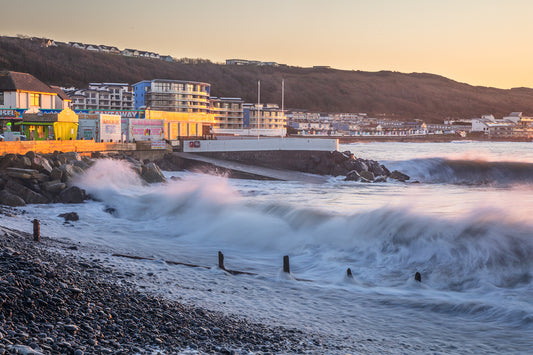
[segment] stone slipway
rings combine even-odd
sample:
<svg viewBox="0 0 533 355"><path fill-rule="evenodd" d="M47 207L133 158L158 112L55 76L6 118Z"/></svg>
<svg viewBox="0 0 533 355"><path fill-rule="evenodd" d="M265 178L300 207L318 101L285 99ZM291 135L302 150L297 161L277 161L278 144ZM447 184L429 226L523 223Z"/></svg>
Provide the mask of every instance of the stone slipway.
<svg viewBox="0 0 533 355"><path fill-rule="evenodd" d="M218 167L230 170L253 175L264 177L269 179L287 181L295 181L313 184L321 184L327 182L328 178L324 176L305 173L296 171L275 169L244 164L236 162L203 156L199 154L176 152L171 154L173 154L183 159L188 160L206 163Z"/></svg>

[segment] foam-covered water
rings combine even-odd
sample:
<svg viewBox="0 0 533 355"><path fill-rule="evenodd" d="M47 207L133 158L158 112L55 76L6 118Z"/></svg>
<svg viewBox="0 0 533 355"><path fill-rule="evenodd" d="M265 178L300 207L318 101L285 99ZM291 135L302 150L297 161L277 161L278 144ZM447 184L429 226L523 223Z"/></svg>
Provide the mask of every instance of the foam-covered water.
<svg viewBox="0 0 533 355"><path fill-rule="evenodd" d="M234 180L185 172L165 174L182 179L159 185L144 186L125 162L101 160L76 182L97 199L79 206L80 221L66 226L57 215L74 209L72 205L27 206L28 214L1 222L30 230L32 218L42 219L42 233L116 251L156 259L139 261L108 257L109 263L135 271L139 284L170 297L280 325L287 325L326 334L343 349L368 353L528 353L533 344L533 223L530 217L533 206L533 154L529 143L410 144L405 142L343 145L360 157L380 160L390 168L404 171L421 184L386 183L370 184L346 182L336 177L321 185L304 185L293 182ZM256 276L230 276L215 268L218 250L225 252L227 268L250 272ZM212 267L208 269L166 265L161 260L181 261ZM292 278L281 272L282 255L290 255ZM422 284L413 280L416 271L422 274ZM352 269L353 279L346 276L346 268Z"/></svg>

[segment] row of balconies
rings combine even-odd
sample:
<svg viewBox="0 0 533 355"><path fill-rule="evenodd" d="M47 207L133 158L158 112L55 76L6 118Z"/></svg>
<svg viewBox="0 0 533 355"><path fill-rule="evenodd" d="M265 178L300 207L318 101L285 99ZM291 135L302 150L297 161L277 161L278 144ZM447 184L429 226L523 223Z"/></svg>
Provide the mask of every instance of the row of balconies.
<svg viewBox="0 0 533 355"><path fill-rule="evenodd" d="M215 122L218 122L228 124L241 124L244 122L241 120L230 120L215 118Z"/></svg>
<svg viewBox="0 0 533 355"><path fill-rule="evenodd" d="M226 109L222 109L211 106L211 109L218 114L225 115L229 115L232 113L238 113L242 115L243 114L243 110L241 109L242 110L234 109L236 110Z"/></svg>
<svg viewBox="0 0 533 355"><path fill-rule="evenodd" d="M171 102L186 102L190 101L206 103L204 104L209 105L209 101L203 98L189 97L177 97L159 96L155 96L151 95L153 96L147 96L146 98L146 102L162 101Z"/></svg>
<svg viewBox="0 0 533 355"><path fill-rule="evenodd" d="M154 94L173 95L177 94L194 95L209 97L210 96L208 92L204 91L192 90L152 90L147 92L147 94Z"/></svg>
<svg viewBox="0 0 533 355"><path fill-rule="evenodd" d="M243 125L241 124L231 124L215 123L215 128L226 129L242 129L243 127Z"/></svg>
<svg viewBox="0 0 533 355"><path fill-rule="evenodd" d="M241 120L243 119L243 115L221 115L217 113L215 113L215 119L237 119Z"/></svg>

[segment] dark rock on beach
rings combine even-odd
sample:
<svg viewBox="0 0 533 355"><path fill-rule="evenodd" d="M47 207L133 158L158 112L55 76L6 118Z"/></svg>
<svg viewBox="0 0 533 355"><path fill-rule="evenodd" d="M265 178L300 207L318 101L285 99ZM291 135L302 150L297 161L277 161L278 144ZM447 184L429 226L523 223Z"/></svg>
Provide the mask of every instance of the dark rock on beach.
<svg viewBox="0 0 533 355"><path fill-rule="evenodd" d="M79 219L79 215L75 212L71 212L67 213L64 213L57 216L65 219L65 222L70 221L78 221Z"/></svg>
<svg viewBox="0 0 533 355"><path fill-rule="evenodd" d="M407 175L403 173L396 170L392 172L390 176L392 177L390 178L396 179L396 180L404 182L410 179L411 178Z"/></svg>
<svg viewBox="0 0 533 355"><path fill-rule="evenodd" d="M141 177L147 182L150 183L155 183L166 182L166 179L162 173L160 169L155 163L151 162L150 162L142 167Z"/></svg>
<svg viewBox="0 0 533 355"><path fill-rule="evenodd" d="M62 191L59 195L59 202L66 203L81 203L86 199L86 195L85 190L81 189L80 188L75 186L72 186Z"/></svg>
<svg viewBox="0 0 533 355"><path fill-rule="evenodd" d="M0 192L0 204L1 204L13 207L24 206L26 205L25 201L20 197L12 193L7 190L3 190L1 191Z"/></svg>

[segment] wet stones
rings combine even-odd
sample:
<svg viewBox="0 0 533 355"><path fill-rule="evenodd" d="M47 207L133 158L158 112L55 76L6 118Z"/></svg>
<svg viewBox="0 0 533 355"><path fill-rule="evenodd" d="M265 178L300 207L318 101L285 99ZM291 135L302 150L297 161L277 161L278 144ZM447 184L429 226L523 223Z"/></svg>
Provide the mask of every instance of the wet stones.
<svg viewBox="0 0 533 355"><path fill-rule="evenodd" d="M396 179L396 180L404 182L410 179L411 178L407 175L399 171L395 170L390 174L391 178Z"/></svg>
<svg viewBox="0 0 533 355"><path fill-rule="evenodd" d="M156 346L161 353L176 353L193 349L199 353L332 353L320 338L296 330L268 326L183 304L140 292L131 284L126 284L119 277L123 272L113 271L92 260L85 259L76 252L77 257L53 252L47 249L53 241L43 238L41 248L35 248L29 239L0 234L0 353L43 353L82 354L153 353ZM54 273L54 277L45 276Z"/></svg>
<svg viewBox="0 0 533 355"><path fill-rule="evenodd" d="M58 200L63 203L81 203L87 198L86 195L85 190L82 189L76 186L72 186L60 192Z"/></svg>
<svg viewBox="0 0 533 355"><path fill-rule="evenodd" d="M24 155L16 154L8 154L0 157L0 204L15 207L23 206L27 204L60 203L80 203L89 198L84 190L74 186L70 186L74 177L82 174L94 164L94 160L86 157L81 157L77 152L67 153L54 152L53 154L41 155L34 152L29 152ZM116 159L124 159L131 163L135 171L148 183L156 183L167 182L159 167L153 162L141 162L123 154L113 154L105 156L99 153L94 156Z"/></svg>
<svg viewBox="0 0 533 355"><path fill-rule="evenodd" d="M0 204L1 204L12 207L18 207L25 206L26 204L24 200L20 197L12 193L7 190L4 190L0 191Z"/></svg>
<svg viewBox="0 0 533 355"><path fill-rule="evenodd" d="M160 169L155 163L151 162L148 163L143 166L142 167L141 177L147 182L150 183L155 183L166 182L166 179L162 173Z"/></svg>
<svg viewBox="0 0 533 355"><path fill-rule="evenodd" d="M71 212L67 213L64 213L57 216L60 217L64 218L65 222L70 221L78 221L79 219L79 215L75 212Z"/></svg>
<svg viewBox="0 0 533 355"><path fill-rule="evenodd" d="M405 181L409 179L408 175L398 172L393 175L386 167L377 161L359 158L356 158L353 153L348 151L344 152L335 151L328 154L321 154L313 155L307 160L305 169L300 169L303 171L322 175L345 176L345 181L376 182L385 182L390 179Z"/></svg>

